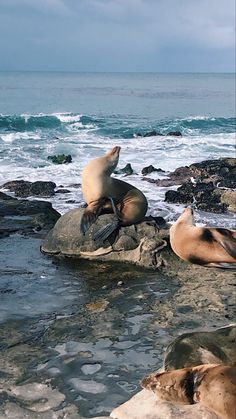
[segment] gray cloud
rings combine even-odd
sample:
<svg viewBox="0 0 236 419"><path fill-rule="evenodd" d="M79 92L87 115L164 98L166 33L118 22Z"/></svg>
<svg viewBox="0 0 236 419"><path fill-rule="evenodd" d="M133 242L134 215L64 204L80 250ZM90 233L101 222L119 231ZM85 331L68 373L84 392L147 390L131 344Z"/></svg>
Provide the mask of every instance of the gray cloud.
<svg viewBox="0 0 236 419"><path fill-rule="evenodd" d="M22 69L37 70L110 71L233 71L234 61L234 0L227 0L227 5L220 0L59 0L0 0L0 70L13 70ZM181 62L175 62L181 58Z"/></svg>

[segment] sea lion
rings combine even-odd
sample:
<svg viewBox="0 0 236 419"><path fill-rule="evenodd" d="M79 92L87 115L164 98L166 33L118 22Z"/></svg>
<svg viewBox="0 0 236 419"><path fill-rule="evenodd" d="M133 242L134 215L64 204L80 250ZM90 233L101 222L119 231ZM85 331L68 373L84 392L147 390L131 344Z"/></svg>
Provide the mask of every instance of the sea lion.
<svg viewBox="0 0 236 419"><path fill-rule="evenodd" d="M82 193L87 206L84 211L81 221L80 230L84 234L99 215L105 212L110 213L114 212L116 216L116 221L106 226L93 236L94 240L102 239L103 241L107 238L120 226L126 226L138 223L144 218L148 208L147 199L141 191L128 183L118 179L111 177L118 163L120 150L120 147L116 146L106 153L104 156L96 158L88 162L82 173Z"/></svg>
<svg viewBox="0 0 236 419"><path fill-rule="evenodd" d="M170 243L173 250L181 259L188 261L192 263L202 265L207 267L230 268L236 269L236 231L220 228L196 227L194 224L192 208L188 207L183 212L176 222L170 227Z"/></svg>
<svg viewBox="0 0 236 419"><path fill-rule="evenodd" d="M229 366L213 364L206 364L193 367L180 369L168 372L158 373L152 373L141 381L141 386L154 392L162 399L168 401L185 404L192 404L199 403L217 414L221 419L231 419L236 418L236 366Z"/></svg>

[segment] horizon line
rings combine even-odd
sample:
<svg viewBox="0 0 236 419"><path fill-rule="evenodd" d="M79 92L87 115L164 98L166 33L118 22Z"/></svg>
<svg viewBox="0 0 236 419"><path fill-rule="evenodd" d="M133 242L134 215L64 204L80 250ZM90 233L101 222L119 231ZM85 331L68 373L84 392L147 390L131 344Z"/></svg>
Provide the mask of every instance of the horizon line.
<svg viewBox="0 0 236 419"><path fill-rule="evenodd" d="M92 71L86 70L82 71L78 70L0 70L0 73L70 73L91 74L235 74L235 71L107 71L109 70L103 71Z"/></svg>

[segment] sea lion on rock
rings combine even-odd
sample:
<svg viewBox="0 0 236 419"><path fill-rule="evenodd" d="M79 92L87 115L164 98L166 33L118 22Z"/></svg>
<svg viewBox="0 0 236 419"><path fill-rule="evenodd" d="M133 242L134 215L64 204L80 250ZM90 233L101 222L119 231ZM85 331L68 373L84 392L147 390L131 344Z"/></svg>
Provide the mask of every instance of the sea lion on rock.
<svg viewBox="0 0 236 419"><path fill-rule="evenodd" d="M170 227L170 243L173 250L181 259L197 264L208 267L229 268L236 269L236 231L220 228L196 227L194 224L192 208L188 207L183 212L176 222Z"/></svg>
<svg viewBox="0 0 236 419"><path fill-rule="evenodd" d="M140 190L126 182L111 177L118 163L120 150L120 147L116 146L106 153L104 156L96 158L88 162L82 173L82 191L85 202L88 206L85 208L80 227L81 232L84 234L99 215L105 212L110 213L114 212L116 216L116 221L106 226L93 235L94 240L101 240L105 241L115 230L121 226L126 226L138 223L143 219L147 211L148 206L146 197Z"/></svg>
<svg viewBox="0 0 236 419"><path fill-rule="evenodd" d="M216 413L221 419L231 419L236 418L236 366L229 366L213 364L205 364L194 367L186 368L175 370L170 372L156 373L152 373L141 381L142 387L153 391L160 398L168 401L185 404L192 404L199 403L203 406Z"/></svg>

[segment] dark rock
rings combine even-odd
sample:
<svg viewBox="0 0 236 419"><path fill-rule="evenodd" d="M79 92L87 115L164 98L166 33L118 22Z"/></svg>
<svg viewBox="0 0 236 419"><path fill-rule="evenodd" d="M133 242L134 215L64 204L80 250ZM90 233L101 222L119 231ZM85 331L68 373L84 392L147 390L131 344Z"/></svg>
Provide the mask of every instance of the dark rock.
<svg viewBox="0 0 236 419"><path fill-rule="evenodd" d="M0 191L0 200L9 200L7 201L11 200L15 200L15 198L8 195Z"/></svg>
<svg viewBox="0 0 236 419"><path fill-rule="evenodd" d="M158 136L162 136L162 134L154 130L149 132L148 132L143 135L143 137L147 137Z"/></svg>
<svg viewBox="0 0 236 419"><path fill-rule="evenodd" d="M158 179L154 180L149 178L143 178L143 180L154 183L159 187L168 187L182 185L175 191L170 190L166 192L165 198L165 202L187 204L195 202L197 208L206 211L212 211L216 213L222 213L228 210L236 212L235 195L234 191L225 191L217 187L236 188L236 158L222 158L217 160L207 160L199 163L195 163L189 166L181 167L170 173L167 178Z"/></svg>
<svg viewBox="0 0 236 419"><path fill-rule="evenodd" d="M172 132L168 132L167 136L182 136L182 133L179 131L170 131Z"/></svg>
<svg viewBox="0 0 236 419"><path fill-rule="evenodd" d="M212 182L207 183L199 182L196 184L189 182L184 184L175 191L170 190L166 192L165 197L165 201L170 203L174 203L189 204L195 202L196 207L201 210L210 212L221 213L226 211L227 207L226 203L221 202L221 195L217 191L215 187Z"/></svg>
<svg viewBox="0 0 236 419"><path fill-rule="evenodd" d="M76 188L80 188L81 186L81 184L79 183L76 183L68 185L70 187Z"/></svg>
<svg viewBox="0 0 236 419"><path fill-rule="evenodd" d="M114 171L115 174L125 174L126 176L131 175L132 175L134 171L133 172L133 168L132 168L130 163L128 163L124 168L120 169Z"/></svg>
<svg viewBox="0 0 236 419"><path fill-rule="evenodd" d="M188 167L195 173L195 175L202 179L211 178L209 177L214 176L215 183L222 187L236 188L236 158L223 158L215 160L208 160L198 163L194 163Z"/></svg>
<svg viewBox="0 0 236 419"><path fill-rule="evenodd" d="M47 181L40 181L32 182L21 180L17 180L15 181L7 182L1 186L6 189L8 189L12 192L15 192L15 195L19 197L38 196L46 196L46 197L54 195L54 189L57 185L53 182Z"/></svg>
<svg viewBox="0 0 236 419"><path fill-rule="evenodd" d="M182 196L178 191L170 190L165 193L165 202L172 203L182 203L180 204L192 203L193 201L193 197L187 196Z"/></svg>
<svg viewBox="0 0 236 419"><path fill-rule="evenodd" d="M55 155L46 157L53 162L51 163L58 164L62 164L71 163L72 161L72 157L69 153L69 155L62 154L60 155Z"/></svg>
<svg viewBox="0 0 236 419"><path fill-rule="evenodd" d="M25 185L31 185L31 182L23 180L13 180L15 181L10 181L3 184L1 187L7 189L11 192L15 192L20 186Z"/></svg>
<svg viewBox="0 0 236 419"><path fill-rule="evenodd" d="M59 189L55 192L56 194L63 193L61 194L66 194L72 192L70 190L66 189L63 188L62 190L61 188Z"/></svg>
<svg viewBox="0 0 236 419"><path fill-rule="evenodd" d="M224 327L211 332L196 332L183 334L173 341L167 348L164 359L164 364L165 370L171 370L208 363L212 363L229 365L236 362L236 353L235 349L236 345L236 328L235 324L230 326Z"/></svg>
<svg viewBox="0 0 236 419"><path fill-rule="evenodd" d="M143 168L141 173L144 175L146 175L152 173L154 171L165 173L163 172L165 171L160 168L156 168L152 165L150 165L148 166Z"/></svg>
<svg viewBox="0 0 236 419"><path fill-rule="evenodd" d="M60 215L57 211L53 209L51 203L43 201L35 201L21 200L10 197L6 194L0 193L0 215L1 219L0 234L0 238L16 232L27 234L43 229L47 231L54 226Z"/></svg>

